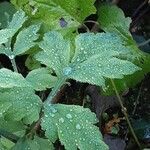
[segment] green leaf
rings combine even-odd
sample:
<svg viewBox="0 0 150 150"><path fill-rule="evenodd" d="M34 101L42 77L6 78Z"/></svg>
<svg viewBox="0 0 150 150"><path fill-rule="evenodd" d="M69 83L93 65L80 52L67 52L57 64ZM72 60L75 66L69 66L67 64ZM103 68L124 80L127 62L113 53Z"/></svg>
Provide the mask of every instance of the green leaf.
<svg viewBox="0 0 150 150"><path fill-rule="evenodd" d="M0 17L1 15L0 20L0 25L1 23L0 28L2 28L2 29L7 27L7 24L9 20L7 19L11 19L13 15L16 11L14 7L11 3L4 1L6 2L1 2L0 5Z"/></svg>
<svg viewBox="0 0 150 150"><path fill-rule="evenodd" d="M26 15L25 17L25 12L22 10L17 11L15 14L14 14L12 19L10 23L9 23L7 28L10 29L14 29L16 33L18 30L19 30L27 19Z"/></svg>
<svg viewBox="0 0 150 150"><path fill-rule="evenodd" d="M116 6L115 5L111 5L103 4L99 7L98 12L98 20L100 24L100 27L106 32L112 32L118 34L122 40L125 44L136 57L141 57L141 53L138 48L136 43L133 39L131 33L129 31L130 24L131 22L131 18L128 17L126 18L122 10Z"/></svg>
<svg viewBox="0 0 150 150"><path fill-rule="evenodd" d="M11 146L14 146L14 143L7 139L3 137L1 137L0 140L0 150L9 150L13 147Z"/></svg>
<svg viewBox="0 0 150 150"><path fill-rule="evenodd" d="M22 26L25 21L26 21L27 17L25 17L25 13L21 10L19 11L17 11L13 16L12 20L9 24L6 29L4 29L0 30L0 36L1 36L0 40L0 44L5 43L7 42L9 38L13 38L12 37Z"/></svg>
<svg viewBox="0 0 150 150"><path fill-rule="evenodd" d="M44 129L46 133L45 133L48 138L53 142L58 138L65 147L66 150L77 150L78 147L81 150L87 150L85 149L92 150L103 150L108 149L107 145L102 141L102 136L99 131L98 127L94 126L93 124L97 123L96 115L89 110L80 106L70 105L57 104L53 105L46 105L44 109L44 116L42 119L42 123L41 123L43 131Z"/></svg>
<svg viewBox="0 0 150 150"><path fill-rule="evenodd" d="M130 50L131 54L133 53L134 57L132 58L130 54L125 57L129 60L130 60L140 67L143 69L139 71L134 73L134 74L126 76L122 79L118 79L114 80L116 86L118 91L121 92L128 88L128 87L132 87L134 86L144 78L145 74L149 72L150 70L150 68L148 67L150 64L150 56L147 54L141 52L138 47L136 43L133 39L132 36L129 31L129 27L131 20L129 17L126 17L121 9L114 5L112 5L102 4L98 9L98 20L100 24L100 26L107 34L107 32L111 32L117 34L120 38L126 47ZM106 84L108 88L105 93L106 94L108 95L113 94L113 88L109 80Z"/></svg>
<svg viewBox="0 0 150 150"><path fill-rule="evenodd" d="M41 68L41 66L40 62L39 62L34 58L34 54L33 56L32 54L28 56L25 62L25 66L30 70L32 70L36 69Z"/></svg>
<svg viewBox="0 0 150 150"><path fill-rule="evenodd" d="M100 27L107 32L122 32L117 30L124 30L124 31L129 33L130 36L129 27L131 22L131 18L127 17L126 18L122 10L115 5L102 4L99 8L98 11L99 18L98 20L100 23Z"/></svg>
<svg viewBox="0 0 150 150"><path fill-rule="evenodd" d="M12 149L13 150L28 150L26 149L33 150L54 150L53 144L49 141L50 140L40 138L36 136L35 136L33 140L25 138L20 139Z"/></svg>
<svg viewBox="0 0 150 150"><path fill-rule="evenodd" d="M110 52L101 53L101 55L96 55L92 56L87 60L81 63L74 68L74 71L71 72L69 76L71 78L81 82L86 82L92 84L102 86L104 89L105 87L105 78L123 78L123 75L131 74L136 71L139 70L139 67L135 66L135 65L128 61L119 59L114 57L117 53L114 51L108 51Z"/></svg>
<svg viewBox="0 0 150 150"><path fill-rule="evenodd" d="M20 74L15 72L13 72L10 70L3 68L1 69L0 70L0 88L6 88L21 87L31 87L30 83L26 81L24 77Z"/></svg>
<svg viewBox="0 0 150 150"><path fill-rule="evenodd" d="M20 120L23 118L27 123L31 123L34 121L38 120L39 116L39 114L41 107L41 102L40 98L36 95L35 95L33 90L29 88L14 88L16 89L11 88L0 92L0 98L1 96L0 103L1 107L3 107L4 108L0 110L0 113L7 119L19 121Z"/></svg>
<svg viewBox="0 0 150 150"><path fill-rule="evenodd" d="M0 31L0 38L1 36L0 40L0 44L6 43L10 37L11 38L14 34L15 29L14 31L14 29L3 29L1 30ZM1 53L1 49L0 51Z"/></svg>
<svg viewBox="0 0 150 150"><path fill-rule="evenodd" d="M11 0L11 1L15 6L20 8L27 12L30 17L32 21L37 22L37 21L41 21L44 23L45 27L45 28L58 30L68 28L73 28L79 26L81 22L82 23L85 18L91 14L94 14L96 11L94 4L95 0L89 0L85 1L81 0L50 0L52 1L46 0L31 0L33 1L25 0L27 1L21 0ZM61 22L62 20L62 24Z"/></svg>
<svg viewBox="0 0 150 150"><path fill-rule="evenodd" d="M0 129L3 129L9 132L13 133L17 134L16 135L21 133L25 133L25 129L26 129L25 125L20 121L17 121L7 120L2 117L0 119Z"/></svg>
<svg viewBox="0 0 150 150"><path fill-rule="evenodd" d="M69 62L70 58L70 46L69 42L63 39L63 37L57 32L53 31L45 34L43 40L39 45L44 51L39 52L36 56L35 58L39 61L53 69L55 69L54 70L58 76L62 74L61 69L66 66Z"/></svg>
<svg viewBox="0 0 150 150"><path fill-rule="evenodd" d="M30 72L29 73L26 78L28 82L30 82L32 86L33 86L35 90L39 91L46 90L48 88L52 88L57 80L57 77L51 75L50 73L51 73L48 69L44 68L41 68L33 70Z"/></svg>
<svg viewBox="0 0 150 150"><path fill-rule="evenodd" d="M36 42L35 42L38 38L39 37L37 33L40 27L40 25L32 25L28 27L29 28L24 29L20 32L19 33L17 37L16 41L14 45L13 52L15 56L18 55L19 55L26 52L28 50L36 45Z"/></svg>
<svg viewBox="0 0 150 150"><path fill-rule="evenodd" d="M115 34L105 33L100 33L96 34L90 33L81 34L76 37L75 45L76 47L74 56L70 64L69 53L69 43L64 41L62 35L56 32L47 32L44 37L44 41L41 42L40 46L44 51L38 53L35 57L36 59L54 70L59 77L66 76L64 77L74 79L81 82L85 82L105 87L105 78L123 78L123 75L131 74L141 69L128 61L117 58L115 57L130 55L131 58L132 56L129 49L125 47L123 42L121 41L120 37Z"/></svg>

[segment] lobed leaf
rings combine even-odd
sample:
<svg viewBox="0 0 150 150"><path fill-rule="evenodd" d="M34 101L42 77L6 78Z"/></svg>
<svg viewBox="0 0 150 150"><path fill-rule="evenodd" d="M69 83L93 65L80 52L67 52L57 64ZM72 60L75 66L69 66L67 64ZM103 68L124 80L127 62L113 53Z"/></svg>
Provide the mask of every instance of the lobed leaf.
<svg viewBox="0 0 150 150"><path fill-rule="evenodd" d="M100 23L100 27L106 31L109 32L114 32L112 31L119 32L116 30L124 30L124 31L129 33L130 36L129 29L129 27L131 22L131 18L127 17L126 18L122 10L115 5L102 4L99 8L98 11L99 18L98 20Z"/></svg>
<svg viewBox="0 0 150 150"><path fill-rule="evenodd" d="M0 100L0 104L3 109L0 110L0 113L8 119L13 120L20 121L18 120L25 119L23 120L27 123L31 123L34 121L38 120L39 116L39 114L41 107L41 103L42 105L40 98L36 95L35 95L33 90L29 88L10 88L12 89L7 89L4 91L0 91L0 95L1 99Z"/></svg>
<svg viewBox="0 0 150 150"><path fill-rule="evenodd" d="M66 76L64 77L74 79L81 82L85 82L105 87L105 78L123 78L123 75L131 74L141 69L130 62L126 60L118 59L124 56L129 55L130 51L124 44L120 38L120 37L115 34L107 33L100 33L96 34L90 33L81 34L76 37L75 45L76 47L74 56L70 63L69 47L69 43L64 41L62 35L56 32L50 32L45 34L44 41L40 43L40 47L44 50L35 55L36 59L54 70L59 77ZM129 57L132 57L131 53Z"/></svg>
<svg viewBox="0 0 150 150"><path fill-rule="evenodd" d="M145 74L149 72L150 70L150 68L148 67L150 64L149 58L150 60L150 58L148 54L147 55L140 50L139 49L136 43L133 39L131 34L129 31L131 20L129 17L126 17L121 9L114 5L102 4L98 9L98 20L100 24L100 26L106 33L110 33L109 32L117 34L120 38L126 47L128 47L128 48L131 53L128 54L126 58L131 61L133 62L141 68L143 68L141 70L131 75L126 76L123 78L114 80L115 84L116 85L119 92L121 92L127 89L127 88L135 86L136 84L144 78ZM113 88L110 82L109 81L105 81L108 86L107 90L106 90L105 94L109 94L109 95L113 93Z"/></svg>
<svg viewBox="0 0 150 150"><path fill-rule="evenodd" d="M20 32L19 33L17 37L16 41L14 45L13 52L15 56L18 55L25 53L25 52L36 45L36 42L34 42L38 39L39 35L37 33L40 27L40 25L32 25L28 27L29 28L24 29Z"/></svg>
<svg viewBox="0 0 150 150"><path fill-rule="evenodd" d="M102 86L104 89L105 87L105 78L123 78L123 75L126 75L131 74L136 71L139 70L139 67L135 66L135 65L128 61L119 59L114 57L114 56L118 54L114 51L109 51L109 53L107 52L102 52L101 55L95 55L91 57L83 62L77 65L72 73L70 73L69 78L71 78L81 82L86 82L92 84Z"/></svg>
<svg viewBox="0 0 150 150"><path fill-rule="evenodd" d="M85 1L81 0L50 0L52 1L46 0L31 0L33 1L25 0L27 1L21 0L12 0L11 2L17 7L21 8L22 9L26 12L27 12L34 22L40 21L39 20L43 22L45 26L45 28L58 30L63 29L63 30L67 28L67 29L74 28L78 27L84 20L85 18L91 14L94 14L96 11L94 4L95 0L89 0Z"/></svg>
<svg viewBox="0 0 150 150"><path fill-rule="evenodd" d="M39 46L44 50L35 55L35 58L42 63L53 69L55 69L54 70L58 76L62 74L61 69L66 66L69 62L70 58L70 45L68 41L64 40L62 36L57 32L56 31L52 31L45 34L43 40L39 45Z"/></svg>
<svg viewBox="0 0 150 150"><path fill-rule="evenodd" d="M59 138L60 142L64 145L66 150L77 150L78 147L81 150L86 150L84 149L93 150L103 150L108 149L107 145L102 141L102 136L99 131L99 129L95 126L93 124L97 123L96 115L89 110L80 106L70 105L57 104L53 105L45 105L44 112L44 117L42 118L42 122L41 124L42 128L47 133L45 133L48 138L53 142Z"/></svg>
<svg viewBox="0 0 150 150"><path fill-rule="evenodd" d="M51 75L49 70L45 68L41 68L33 70L30 72L29 73L26 78L27 81L30 82L32 86L33 86L35 90L39 91L46 90L48 88L52 88L57 80L57 77Z"/></svg>
<svg viewBox="0 0 150 150"><path fill-rule="evenodd" d="M53 144L48 140L47 139L43 139L39 137L35 136L33 140L26 138L24 138L20 139L12 149L13 150L54 150Z"/></svg>
<svg viewBox="0 0 150 150"><path fill-rule="evenodd" d="M21 132L25 133L26 126L20 121L18 121L6 120L5 118L1 117L0 118L0 129L3 129L11 133L16 133L14 134Z"/></svg>
<svg viewBox="0 0 150 150"><path fill-rule="evenodd" d="M31 87L30 83L26 81L24 77L20 74L15 72L13 72L10 70L3 68L1 69L0 70L0 88L6 88L21 87Z"/></svg>
<svg viewBox="0 0 150 150"><path fill-rule="evenodd" d="M10 37L11 38L14 34L15 29L14 31L14 29L3 29L1 30L0 31L0 38L1 36L0 40L0 44L6 43Z"/></svg>
<svg viewBox="0 0 150 150"><path fill-rule="evenodd" d="M7 28L10 29L14 29L16 33L18 30L19 30L27 19L26 15L25 17L25 12L23 10L19 10L13 15L12 19Z"/></svg>

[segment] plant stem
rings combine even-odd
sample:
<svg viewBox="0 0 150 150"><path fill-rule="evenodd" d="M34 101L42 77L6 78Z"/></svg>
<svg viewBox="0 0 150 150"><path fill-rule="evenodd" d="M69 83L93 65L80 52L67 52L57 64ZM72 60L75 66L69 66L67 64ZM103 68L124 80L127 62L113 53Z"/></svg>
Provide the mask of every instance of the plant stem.
<svg viewBox="0 0 150 150"><path fill-rule="evenodd" d="M118 101L122 109L122 111L125 117L130 130L133 136L135 141L140 149L141 149L141 146L135 133L129 119L126 108L124 106L120 96L117 89L115 84L112 78L111 81L111 82L115 91L116 95L118 99Z"/></svg>
<svg viewBox="0 0 150 150"><path fill-rule="evenodd" d="M15 58L11 59L10 58L12 66L15 72L18 72L17 66L15 60Z"/></svg>
<svg viewBox="0 0 150 150"><path fill-rule="evenodd" d="M16 143L19 139L20 137L17 136L3 129L0 129L0 136L2 136L8 139L14 143Z"/></svg>
<svg viewBox="0 0 150 150"><path fill-rule="evenodd" d="M58 80L55 85L54 87L48 96L45 102L43 103L51 103L51 104L55 103L54 98L56 95L60 90L60 89L62 86L63 85L66 83L66 77L63 77L59 79Z"/></svg>

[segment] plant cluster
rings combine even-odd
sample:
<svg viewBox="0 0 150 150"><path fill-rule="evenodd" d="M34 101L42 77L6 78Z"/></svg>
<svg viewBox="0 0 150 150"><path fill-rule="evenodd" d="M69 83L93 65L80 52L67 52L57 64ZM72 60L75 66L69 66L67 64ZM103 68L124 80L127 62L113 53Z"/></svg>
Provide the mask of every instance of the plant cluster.
<svg viewBox="0 0 150 150"><path fill-rule="evenodd" d="M87 83L101 87L109 95L113 90L112 86L116 84L117 90L122 91L129 86L133 78L141 79L149 69L147 68L149 56L141 52L138 48L129 31L130 18L125 18L123 11L116 6L104 4L98 8L98 21L101 28L106 32L98 33L93 33L89 32L83 33L78 33L78 27L83 24L86 17L97 12L93 0L82 1L78 0L54 0L50 1L46 0L11 0L12 4L16 7L15 13L5 13L0 32L0 54L6 55L9 59L12 65L13 71L7 68L1 67L0 72L0 133L3 137L0 142L0 149L5 150L9 149L16 150L24 150L28 149L35 150L54 150L54 144L58 139L67 150L107 150L108 146L104 142L98 127L95 125L98 121L95 114L88 109L81 106L74 105L60 104L56 102L55 97L59 92L63 86L68 84L70 80L75 80L79 82ZM16 58L23 55L28 55L25 65L29 70L27 75L24 75L16 62ZM42 98L41 94L48 90L48 94L46 98ZM136 85L137 79L132 85ZM144 62L140 62L141 58ZM6 5L12 5L10 3Z"/></svg>

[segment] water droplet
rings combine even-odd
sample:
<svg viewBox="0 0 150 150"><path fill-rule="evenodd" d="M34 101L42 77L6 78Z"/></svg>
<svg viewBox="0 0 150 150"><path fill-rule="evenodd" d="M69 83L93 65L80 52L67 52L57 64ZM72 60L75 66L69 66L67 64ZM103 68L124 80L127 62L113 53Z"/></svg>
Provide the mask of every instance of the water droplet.
<svg viewBox="0 0 150 150"><path fill-rule="evenodd" d="M62 130L60 130L60 133L62 133Z"/></svg>
<svg viewBox="0 0 150 150"><path fill-rule="evenodd" d="M66 116L69 120L70 118L71 120L72 116L71 114L67 114Z"/></svg>
<svg viewBox="0 0 150 150"><path fill-rule="evenodd" d="M56 116L54 114L50 114L51 118L52 117Z"/></svg>
<svg viewBox="0 0 150 150"><path fill-rule="evenodd" d="M80 124L77 124L76 127L76 129L81 129L81 128Z"/></svg>
<svg viewBox="0 0 150 150"><path fill-rule="evenodd" d="M60 117L59 122L63 123L65 121L63 120L65 119L61 118Z"/></svg>
<svg viewBox="0 0 150 150"><path fill-rule="evenodd" d="M70 74L71 74L72 70L72 68L71 67L67 67L63 69L63 74L66 76Z"/></svg>
<svg viewBox="0 0 150 150"><path fill-rule="evenodd" d="M56 113L57 111L54 107L52 110L53 113Z"/></svg>
<svg viewBox="0 0 150 150"><path fill-rule="evenodd" d="M11 59L11 60L15 58L15 55L11 55L10 54L9 59Z"/></svg>
<svg viewBox="0 0 150 150"><path fill-rule="evenodd" d="M77 58L78 63L80 60L80 58Z"/></svg>

